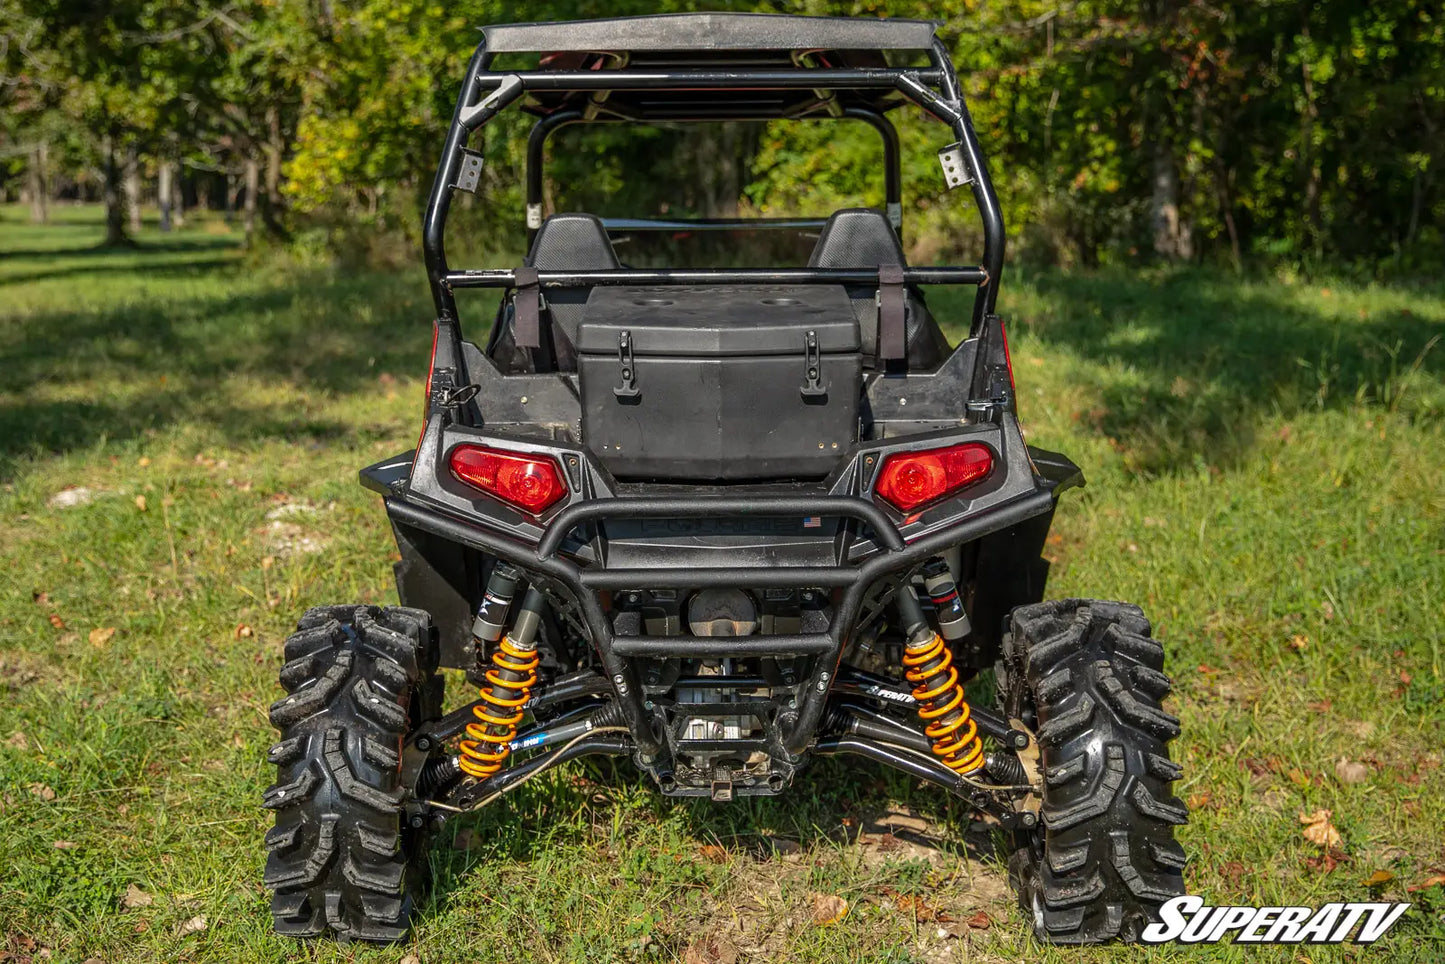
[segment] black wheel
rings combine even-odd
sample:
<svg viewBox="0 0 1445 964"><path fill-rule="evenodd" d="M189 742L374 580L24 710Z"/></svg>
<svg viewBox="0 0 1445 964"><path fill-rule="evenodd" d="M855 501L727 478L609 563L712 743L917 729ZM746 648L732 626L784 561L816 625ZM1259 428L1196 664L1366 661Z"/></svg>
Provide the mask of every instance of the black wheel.
<svg viewBox="0 0 1445 964"><path fill-rule="evenodd" d="M1033 727L1039 743L1044 784L1041 827L1016 834L1010 865L1010 880L1038 938L1053 943L1092 943L1119 937L1133 942L1164 901L1184 893L1185 854L1174 838L1174 827L1187 821L1187 809L1169 790L1182 771L1169 757L1167 743L1180 733L1179 721L1160 707L1171 686L1163 670L1164 654L1140 608L1128 604L1087 600L1064 600L1021 607L1013 611L1003 649L1001 687L1007 714Z"/></svg>
<svg viewBox="0 0 1445 964"><path fill-rule="evenodd" d="M268 757L278 768L278 781L265 792L264 806L276 812L275 826L264 838L269 852L263 882L273 891L272 908L275 931L293 937L316 937L329 929L341 939L386 942L405 939L424 878L420 864L426 833L407 826L402 810L409 789L401 785L401 749L409 731L441 708L430 616L419 609L335 606L309 609L286 644L279 682L289 695L271 705L270 720L282 733Z"/></svg>

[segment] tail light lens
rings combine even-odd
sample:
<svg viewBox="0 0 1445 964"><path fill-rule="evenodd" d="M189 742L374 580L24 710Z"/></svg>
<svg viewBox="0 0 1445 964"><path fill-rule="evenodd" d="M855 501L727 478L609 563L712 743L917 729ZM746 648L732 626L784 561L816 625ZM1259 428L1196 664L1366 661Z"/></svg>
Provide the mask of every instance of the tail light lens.
<svg viewBox="0 0 1445 964"><path fill-rule="evenodd" d="M449 462L452 473L457 479L529 514L539 515L566 496L568 489L559 466L552 457L521 454L478 446L462 445L452 451Z"/></svg>
<svg viewBox="0 0 1445 964"><path fill-rule="evenodd" d="M993 453L988 447L979 443L964 443L950 447L888 455L880 469L875 489L876 496L902 512L910 512L941 500L986 477L992 469Z"/></svg>

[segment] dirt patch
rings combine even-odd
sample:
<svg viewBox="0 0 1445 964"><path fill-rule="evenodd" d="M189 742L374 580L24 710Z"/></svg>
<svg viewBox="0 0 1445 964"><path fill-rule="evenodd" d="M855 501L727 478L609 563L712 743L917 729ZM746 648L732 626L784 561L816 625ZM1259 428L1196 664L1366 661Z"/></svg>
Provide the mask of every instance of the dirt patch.
<svg viewBox="0 0 1445 964"><path fill-rule="evenodd" d="M901 941L915 958L927 960L990 959L979 955L993 939L986 931L1007 918L1013 901L1002 866L992 859L992 841L986 834L950 835L913 810L894 808L846 824L842 833L802 845L790 840L767 838L735 842L729 887L692 923L691 931L701 936L690 950L697 960L772 960L790 956L790 946L816 928L866 928L894 948ZM822 905L834 911L846 905L846 912L820 914Z"/></svg>

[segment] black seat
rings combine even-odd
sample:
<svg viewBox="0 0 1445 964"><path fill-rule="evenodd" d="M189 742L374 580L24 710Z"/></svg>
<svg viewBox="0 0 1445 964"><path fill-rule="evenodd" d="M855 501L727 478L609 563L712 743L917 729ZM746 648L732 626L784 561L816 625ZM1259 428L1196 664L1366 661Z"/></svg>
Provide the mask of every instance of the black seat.
<svg viewBox="0 0 1445 964"><path fill-rule="evenodd" d="M515 346L513 305L510 299L501 306L497 321L497 334L490 346L490 353L503 371L576 371L575 340L591 287L547 289L545 296L546 309L542 314L541 349L529 351ZM542 271L591 270L617 269L620 264L601 220L593 215L581 213L559 213L545 219L538 230L525 264Z"/></svg>
<svg viewBox="0 0 1445 964"><path fill-rule="evenodd" d="M809 263L810 267L844 269L873 269L883 265L905 266L904 253L898 236L882 213L870 208L842 209L831 215L822 230ZM908 366L916 370L933 370L946 358L950 350L947 340L928 310L922 292L910 285L906 301L905 326ZM872 285L848 285L847 290L861 329L863 353L876 358L878 354L878 322L877 287Z"/></svg>

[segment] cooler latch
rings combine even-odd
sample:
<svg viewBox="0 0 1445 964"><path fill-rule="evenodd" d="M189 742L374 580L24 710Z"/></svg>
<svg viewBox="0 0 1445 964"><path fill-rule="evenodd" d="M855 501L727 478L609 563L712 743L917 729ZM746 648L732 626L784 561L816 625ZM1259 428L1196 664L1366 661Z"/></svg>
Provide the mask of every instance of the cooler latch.
<svg viewBox="0 0 1445 964"><path fill-rule="evenodd" d="M827 396L827 389L821 380L821 355L816 331L810 330L804 334L805 358L805 378L800 392L804 398L814 398Z"/></svg>
<svg viewBox="0 0 1445 964"><path fill-rule="evenodd" d="M637 387L637 382L632 340L630 330L622 330L618 337L618 351L621 379L621 384L613 388L613 394L618 398L630 398L637 397L640 393Z"/></svg>

